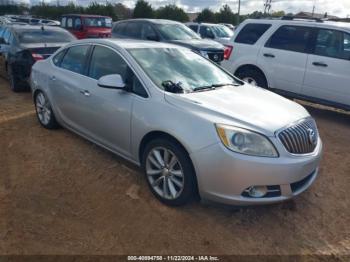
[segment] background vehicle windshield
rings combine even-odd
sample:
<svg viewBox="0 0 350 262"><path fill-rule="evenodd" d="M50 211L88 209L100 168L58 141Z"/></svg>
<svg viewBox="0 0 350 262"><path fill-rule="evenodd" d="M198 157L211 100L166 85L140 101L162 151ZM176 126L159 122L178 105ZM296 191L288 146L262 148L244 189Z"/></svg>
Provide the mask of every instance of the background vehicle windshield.
<svg viewBox="0 0 350 262"><path fill-rule="evenodd" d="M170 80L174 83L181 83L182 88L188 91L192 91L196 88L207 86L227 84L237 84L234 78L225 72L220 68L204 58L190 50L173 48L142 48L138 49L128 49L131 54L156 85L163 90L162 82Z"/></svg>
<svg viewBox="0 0 350 262"><path fill-rule="evenodd" d="M45 28L44 30L38 29L16 30L16 34L20 43L53 43L66 42L70 42L76 39L73 35L68 32L48 29Z"/></svg>
<svg viewBox="0 0 350 262"><path fill-rule="evenodd" d="M85 26L90 27L94 27L111 28L112 26L112 19L103 17L87 17L89 18L84 18L84 22Z"/></svg>
<svg viewBox="0 0 350 262"><path fill-rule="evenodd" d="M220 38L229 38L233 36L233 34L232 30L231 30L227 27L223 25L222 26L220 25L216 25L218 26L213 26L212 29L216 36Z"/></svg>
<svg viewBox="0 0 350 262"><path fill-rule="evenodd" d="M183 40L196 39L200 39L200 37L190 29L186 26L181 24L158 24L156 26L160 32L163 37L167 40Z"/></svg>

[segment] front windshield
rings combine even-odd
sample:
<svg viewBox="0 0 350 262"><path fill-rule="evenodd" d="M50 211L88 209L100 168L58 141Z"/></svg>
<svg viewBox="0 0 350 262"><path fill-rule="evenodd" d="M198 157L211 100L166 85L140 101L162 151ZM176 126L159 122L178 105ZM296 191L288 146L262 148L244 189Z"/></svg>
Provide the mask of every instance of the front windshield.
<svg viewBox="0 0 350 262"><path fill-rule="evenodd" d="M111 18L99 17L86 17L88 18L84 18L84 22L85 26L90 27L94 27L111 28L112 26L112 20Z"/></svg>
<svg viewBox="0 0 350 262"><path fill-rule="evenodd" d="M217 37L222 38L231 38L233 36L233 32L227 27L223 25L216 25L218 26L213 26L212 29Z"/></svg>
<svg viewBox="0 0 350 262"><path fill-rule="evenodd" d="M163 37L167 40L185 40L196 39L200 39L200 37L190 29L186 26L182 24L158 24L156 26L160 32Z"/></svg>
<svg viewBox="0 0 350 262"><path fill-rule="evenodd" d="M215 85L237 84L234 78L224 71L218 66L190 50L185 49L173 48L137 48L128 50L131 54L146 73L159 88L164 89L162 84L166 81L171 81L182 86L180 87L189 93L201 87L209 87Z"/></svg>

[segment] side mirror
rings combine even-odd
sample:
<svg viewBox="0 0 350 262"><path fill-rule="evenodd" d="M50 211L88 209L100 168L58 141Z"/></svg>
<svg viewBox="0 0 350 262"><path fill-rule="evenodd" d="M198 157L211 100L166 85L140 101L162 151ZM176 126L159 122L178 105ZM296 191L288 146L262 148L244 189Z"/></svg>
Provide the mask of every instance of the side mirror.
<svg viewBox="0 0 350 262"><path fill-rule="evenodd" d="M123 89L126 87L125 83L122 78L119 74L113 74L109 75L106 75L101 77L98 81L98 86L105 88L116 89Z"/></svg>
<svg viewBox="0 0 350 262"><path fill-rule="evenodd" d="M5 39L2 37L0 37L0 45L6 44Z"/></svg>
<svg viewBox="0 0 350 262"><path fill-rule="evenodd" d="M146 37L147 40L154 41L159 41L159 37L156 35L150 35Z"/></svg>

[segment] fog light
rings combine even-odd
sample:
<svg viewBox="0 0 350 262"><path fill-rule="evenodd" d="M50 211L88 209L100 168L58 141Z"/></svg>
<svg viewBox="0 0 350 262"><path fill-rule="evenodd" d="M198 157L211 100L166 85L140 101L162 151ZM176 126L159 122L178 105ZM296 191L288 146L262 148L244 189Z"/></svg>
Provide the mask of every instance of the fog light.
<svg viewBox="0 0 350 262"><path fill-rule="evenodd" d="M267 194L268 190L266 186L253 186L249 188L248 192L249 196L256 198L260 198L263 197Z"/></svg>

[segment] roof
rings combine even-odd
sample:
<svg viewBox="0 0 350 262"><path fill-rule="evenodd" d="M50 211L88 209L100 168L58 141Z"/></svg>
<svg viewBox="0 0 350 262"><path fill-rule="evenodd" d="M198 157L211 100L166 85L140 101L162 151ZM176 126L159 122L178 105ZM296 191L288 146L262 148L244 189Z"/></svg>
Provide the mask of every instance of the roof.
<svg viewBox="0 0 350 262"><path fill-rule="evenodd" d="M44 30L50 29L52 31L66 31L66 30L60 27L54 26L41 25L37 25L19 24L10 24L6 26L10 26L8 27L13 28L15 30L42 30L42 27L44 27Z"/></svg>
<svg viewBox="0 0 350 262"><path fill-rule="evenodd" d="M318 13L304 12L300 12L296 14L295 13L294 17L305 18L317 18L321 19L326 18L339 18L339 17L331 15L326 14L328 13L322 14Z"/></svg>
<svg viewBox="0 0 350 262"><path fill-rule="evenodd" d="M65 14L60 17L67 16L74 16L85 17L89 17L104 18L111 18L107 16L96 15L92 14Z"/></svg>
<svg viewBox="0 0 350 262"><path fill-rule="evenodd" d="M138 18L136 19L132 19L122 20L117 23L122 22L127 22L138 21L149 22L155 24L181 24L181 23L176 21L163 19L152 19L142 18Z"/></svg>
<svg viewBox="0 0 350 262"><path fill-rule="evenodd" d="M257 23L262 23L276 25L274 24L288 25L292 24L306 26L325 27L335 29L341 29L350 30L350 23L342 22L327 21L319 22L313 20L301 19L297 19L299 18L292 20L272 19L248 19L243 22L244 23L252 22Z"/></svg>
<svg viewBox="0 0 350 262"><path fill-rule="evenodd" d="M96 43L109 45L108 44L116 45L124 49L145 48L171 48L186 49L185 47L163 42L158 42L156 43L152 41L139 40L131 39L124 39L104 38L90 38L92 39L87 39L79 40L71 42L71 44L80 43Z"/></svg>

